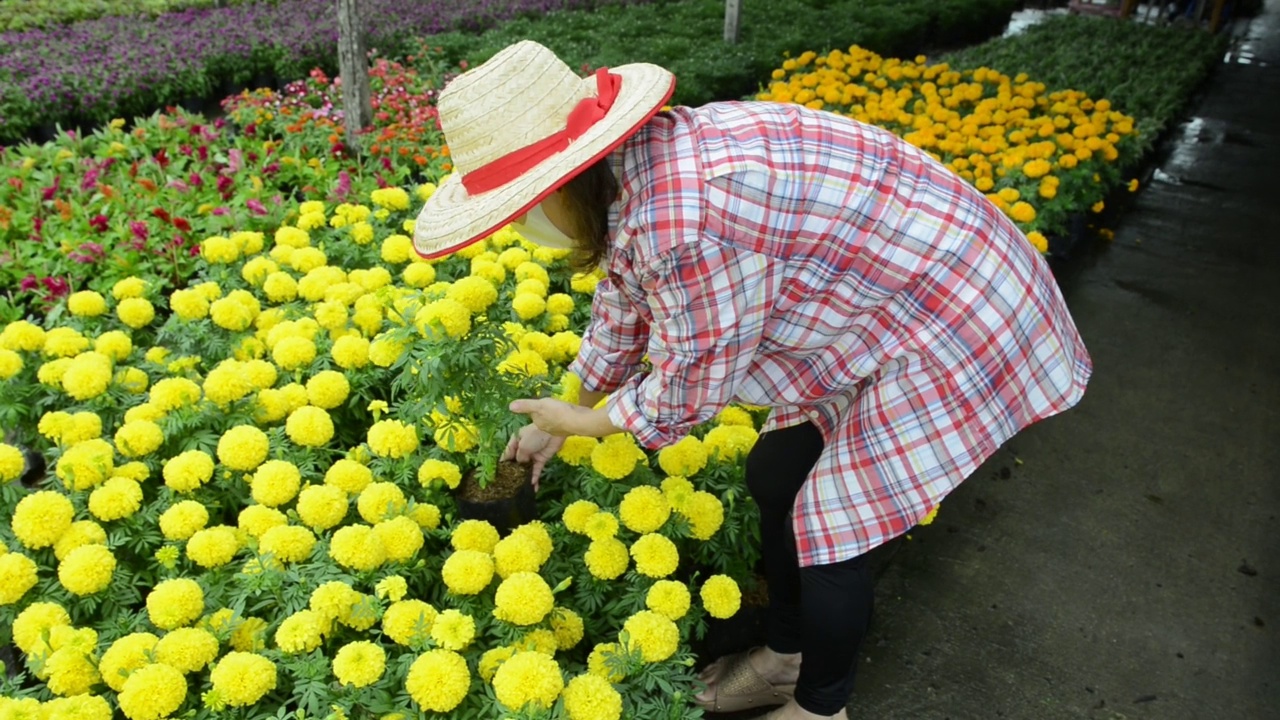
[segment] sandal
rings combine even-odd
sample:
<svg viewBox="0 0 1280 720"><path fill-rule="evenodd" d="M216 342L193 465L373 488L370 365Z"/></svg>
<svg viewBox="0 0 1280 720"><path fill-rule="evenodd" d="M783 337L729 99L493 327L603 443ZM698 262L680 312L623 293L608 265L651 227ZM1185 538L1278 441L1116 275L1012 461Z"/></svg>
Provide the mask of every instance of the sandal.
<svg viewBox="0 0 1280 720"><path fill-rule="evenodd" d="M722 668L712 683L707 683L715 690L711 702L697 702L698 706L707 712L728 713L783 705L793 699L795 684L773 685L760 676L750 664L749 657L752 649L721 658Z"/></svg>

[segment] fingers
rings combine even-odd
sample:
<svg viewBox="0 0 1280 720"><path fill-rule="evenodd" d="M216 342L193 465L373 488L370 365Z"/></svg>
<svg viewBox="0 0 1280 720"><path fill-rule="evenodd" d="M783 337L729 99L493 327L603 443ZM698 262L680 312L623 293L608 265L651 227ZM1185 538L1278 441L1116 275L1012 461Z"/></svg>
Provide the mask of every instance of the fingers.
<svg viewBox="0 0 1280 720"><path fill-rule="evenodd" d="M535 412L538 408L539 401L535 399L519 399L511 402L509 406L510 411L521 414L529 414Z"/></svg>
<svg viewBox="0 0 1280 720"><path fill-rule="evenodd" d="M500 460L503 461L509 461L516 457L517 451L519 445L520 437L518 433L509 440L509 441Z"/></svg>

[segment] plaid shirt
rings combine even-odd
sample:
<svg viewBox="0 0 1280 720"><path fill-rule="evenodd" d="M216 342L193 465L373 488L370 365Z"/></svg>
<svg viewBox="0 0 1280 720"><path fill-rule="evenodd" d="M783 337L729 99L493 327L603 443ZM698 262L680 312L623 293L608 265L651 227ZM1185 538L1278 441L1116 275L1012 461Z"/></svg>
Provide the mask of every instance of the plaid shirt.
<svg viewBox="0 0 1280 720"><path fill-rule="evenodd" d="M734 401L774 408L765 430L813 421L825 438L825 449L797 498L792 515L800 565L828 564L856 556L912 528L951 490L1021 428L1077 404L1091 372L1091 362L1048 267L1021 232L985 197L928 155L884 130L794 104L719 103L661 113L611 155L623 191L610 216L612 248L574 370L586 389L610 392L608 416L650 449L672 443ZM641 369L646 352L653 370Z"/></svg>

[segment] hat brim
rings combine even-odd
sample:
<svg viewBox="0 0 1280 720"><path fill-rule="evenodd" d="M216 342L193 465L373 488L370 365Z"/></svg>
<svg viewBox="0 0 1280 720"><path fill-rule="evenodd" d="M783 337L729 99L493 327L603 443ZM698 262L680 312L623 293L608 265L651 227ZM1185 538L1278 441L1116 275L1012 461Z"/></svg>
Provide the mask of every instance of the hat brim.
<svg viewBox="0 0 1280 720"><path fill-rule="evenodd" d="M668 102L675 89L675 76L660 66L644 63L637 63L610 68L609 72L621 76L620 91L608 114L579 137L566 149L505 184L488 192L472 195L464 187L459 172L447 178L424 204L416 219L413 240L415 251L426 259L439 258L464 248L489 236L529 210L570 179L606 155L637 131Z"/></svg>

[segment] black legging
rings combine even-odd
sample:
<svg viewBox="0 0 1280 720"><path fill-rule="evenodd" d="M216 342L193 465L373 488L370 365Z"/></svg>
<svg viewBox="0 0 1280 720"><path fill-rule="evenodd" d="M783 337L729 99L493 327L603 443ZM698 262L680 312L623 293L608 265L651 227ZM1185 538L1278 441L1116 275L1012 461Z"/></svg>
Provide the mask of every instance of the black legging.
<svg viewBox="0 0 1280 720"><path fill-rule="evenodd" d="M746 482L760 510L763 568L769 596L768 647L778 653L803 653L800 674L794 698L803 709L821 715L833 715L845 708L853 690L858 650L870 623L873 606L873 583L863 555L837 563L799 568L790 514L798 493L825 445L820 432L812 423L807 423L762 434L747 459Z"/></svg>

